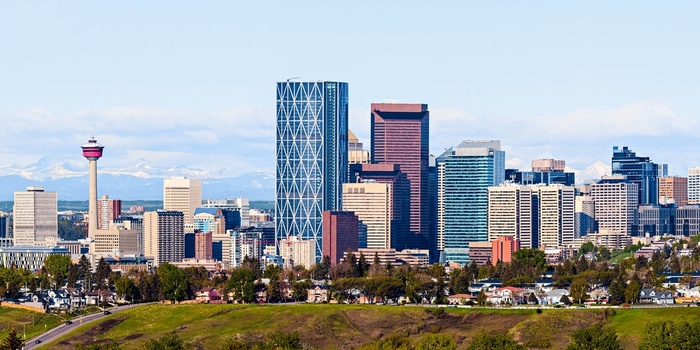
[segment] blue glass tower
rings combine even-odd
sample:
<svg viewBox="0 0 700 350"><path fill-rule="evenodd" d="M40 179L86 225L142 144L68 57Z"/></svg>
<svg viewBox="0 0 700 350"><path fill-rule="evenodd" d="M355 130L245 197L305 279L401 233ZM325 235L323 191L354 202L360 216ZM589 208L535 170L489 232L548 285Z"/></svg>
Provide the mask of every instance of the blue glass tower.
<svg viewBox="0 0 700 350"><path fill-rule="evenodd" d="M645 157L637 156L636 153L625 146L621 148L614 146L612 160L612 175L624 175L629 182L638 184L639 190L638 201L640 205L653 205L658 204L658 184L659 168L658 164L652 162L649 157Z"/></svg>
<svg viewBox="0 0 700 350"><path fill-rule="evenodd" d="M309 82L286 81L277 83L276 180L275 231L277 241L292 236L298 236L303 240L316 239L316 260L321 259L322 243L322 212L328 210L340 210L342 206L342 183L346 181L348 174L348 83L323 81Z"/></svg>
<svg viewBox="0 0 700 350"><path fill-rule="evenodd" d="M504 181L505 173L505 152L500 150L500 141L465 141L456 147L449 149L438 158L438 180L440 191L444 192L438 195L438 207L439 225L444 226L437 231L444 236L438 238L444 242L444 259L449 262L456 262L463 265L469 263L469 242L487 242L488 192L488 187L498 185Z"/></svg>

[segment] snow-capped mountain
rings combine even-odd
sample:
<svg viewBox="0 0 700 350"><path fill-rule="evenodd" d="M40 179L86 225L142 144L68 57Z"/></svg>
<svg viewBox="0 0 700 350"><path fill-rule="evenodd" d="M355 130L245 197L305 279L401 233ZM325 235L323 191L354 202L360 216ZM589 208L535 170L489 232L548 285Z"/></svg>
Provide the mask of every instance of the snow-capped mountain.
<svg viewBox="0 0 700 350"><path fill-rule="evenodd" d="M153 164L143 159L139 159L134 164L123 167L98 168L98 195L107 194L112 198L153 200L162 199L162 179L176 176L203 179L203 198L220 198L243 197L262 200L274 199L275 175L263 172L241 174L228 168L219 169L214 171L188 168L184 166L168 167ZM23 191L28 186L42 186L48 191L58 191L59 200L87 200L88 162L83 159L61 159L45 157L25 167L20 167L12 165L0 166L0 200L13 200L13 191Z"/></svg>
<svg viewBox="0 0 700 350"><path fill-rule="evenodd" d="M611 175L611 166L600 161L598 161L581 170L571 169L567 167L566 171L574 172L577 185L578 184L586 184L590 183L594 180L600 179L604 175Z"/></svg>

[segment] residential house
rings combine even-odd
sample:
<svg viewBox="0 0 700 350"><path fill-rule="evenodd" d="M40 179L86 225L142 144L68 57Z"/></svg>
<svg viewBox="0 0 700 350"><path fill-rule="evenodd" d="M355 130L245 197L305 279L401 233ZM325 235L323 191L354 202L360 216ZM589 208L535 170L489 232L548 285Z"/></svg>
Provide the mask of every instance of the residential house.
<svg viewBox="0 0 700 350"><path fill-rule="evenodd" d="M328 286L324 285L316 285L311 288L307 289L307 302L312 303L317 303L328 302L330 298L330 294Z"/></svg>
<svg viewBox="0 0 700 350"><path fill-rule="evenodd" d="M639 294L639 303L667 304L673 304L674 300L673 293L669 291L659 291L651 289L642 289Z"/></svg>

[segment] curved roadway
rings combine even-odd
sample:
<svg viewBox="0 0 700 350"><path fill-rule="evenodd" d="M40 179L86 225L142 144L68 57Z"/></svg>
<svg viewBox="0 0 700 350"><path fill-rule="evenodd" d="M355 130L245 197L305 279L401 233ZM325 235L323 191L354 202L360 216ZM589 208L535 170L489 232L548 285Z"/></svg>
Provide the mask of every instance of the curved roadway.
<svg viewBox="0 0 700 350"><path fill-rule="evenodd" d="M108 309L111 315L106 315L102 312L81 317L69 320L73 322L70 324L62 324L36 337L26 341L24 349L36 349L50 342L55 340L82 325L120 312L131 308L150 304L152 303L144 303L142 304L136 304L116 307ZM37 344L37 340L41 342Z"/></svg>

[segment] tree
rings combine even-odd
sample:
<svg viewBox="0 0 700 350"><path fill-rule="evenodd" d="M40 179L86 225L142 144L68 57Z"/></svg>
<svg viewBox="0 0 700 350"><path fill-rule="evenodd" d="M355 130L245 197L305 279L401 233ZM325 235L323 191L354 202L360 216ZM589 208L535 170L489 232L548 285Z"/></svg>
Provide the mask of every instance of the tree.
<svg viewBox="0 0 700 350"><path fill-rule="evenodd" d="M600 259L598 260L602 260L606 261L611 259L612 257L612 255L609 249L605 246L601 246L598 251L598 255L596 256Z"/></svg>
<svg viewBox="0 0 700 350"><path fill-rule="evenodd" d="M240 267L236 269L232 272L227 284L230 291L233 292L235 300L246 302L255 302L255 286L256 276L250 269Z"/></svg>
<svg viewBox="0 0 700 350"><path fill-rule="evenodd" d="M576 301L580 304L587 299L588 283L584 278L577 278L571 283L569 295Z"/></svg>
<svg viewBox="0 0 700 350"><path fill-rule="evenodd" d="M562 295L559 301L561 303L566 305L570 305L571 303L571 301L567 295Z"/></svg>
<svg viewBox="0 0 700 350"><path fill-rule="evenodd" d="M467 348L467 350L490 350L494 349L505 350L525 350L526 347L517 343L509 333L489 333L482 331L477 334L471 344Z"/></svg>
<svg viewBox="0 0 700 350"><path fill-rule="evenodd" d="M456 342L453 336L449 334L427 334L421 338L416 347L417 350L453 350L457 348Z"/></svg>
<svg viewBox="0 0 700 350"><path fill-rule="evenodd" d="M456 269L450 272L449 288L452 294L461 294L469 292L468 288L473 278L470 274L468 270L462 269Z"/></svg>
<svg viewBox="0 0 700 350"><path fill-rule="evenodd" d="M681 265L680 260L674 253L669 259L669 270L673 273L680 273L681 271Z"/></svg>
<svg viewBox="0 0 700 350"><path fill-rule="evenodd" d="M157 272L161 287L162 295L165 300L169 300L172 302L184 300L187 294L188 287L188 280L183 270L167 262L165 262L158 267Z"/></svg>
<svg viewBox="0 0 700 350"><path fill-rule="evenodd" d="M44 260L44 264L54 283L57 287L62 286L71 264L71 260L70 256L66 255L55 254L49 256Z"/></svg>
<svg viewBox="0 0 700 350"><path fill-rule="evenodd" d="M161 290L160 281L157 273L151 274L146 273L142 273L139 278L138 283L138 293L141 300L146 301L155 301L161 299Z"/></svg>
<svg viewBox="0 0 700 350"><path fill-rule="evenodd" d="M528 297L528 303L533 304L538 304L539 301L534 292L531 292Z"/></svg>
<svg viewBox="0 0 700 350"><path fill-rule="evenodd" d="M611 329L603 329L602 325L598 324L588 328L583 328L576 331L572 334L572 343L567 346L566 350L620 350L624 349L620 345L615 331Z"/></svg>
<svg viewBox="0 0 700 350"><path fill-rule="evenodd" d="M638 279L633 278L629 282L625 288L625 293L624 291L625 298L625 302L628 303L633 303L637 301L641 290L641 285Z"/></svg>
<svg viewBox="0 0 700 350"><path fill-rule="evenodd" d="M115 284L115 290L117 294L127 299L131 298L133 302L133 295L136 288L131 278L124 275L119 278Z"/></svg>
<svg viewBox="0 0 700 350"><path fill-rule="evenodd" d="M176 333L172 332L164 335L157 339L151 339L145 343L144 349L149 350L184 350L185 346L184 342L178 337Z"/></svg>
<svg viewBox="0 0 700 350"><path fill-rule="evenodd" d="M483 289L481 289L477 297L477 304L481 306L483 306L486 304L487 298L485 293Z"/></svg>
<svg viewBox="0 0 700 350"><path fill-rule="evenodd" d="M23 348L24 344L22 340L19 336L13 327L7 337L0 344L0 350L18 350Z"/></svg>
<svg viewBox="0 0 700 350"><path fill-rule="evenodd" d="M696 349L700 348L700 322L696 321L692 322L682 321L677 322L667 321L649 323L639 348L641 350L672 349Z"/></svg>
<svg viewBox="0 0 700 350"><path fill-rule="evenodd" d="M109 287L109 280L112 274L112 270L105 260L103 256L98 262L95 274L95 278L94 282L97 289L103 289Z"/></svg>
<svg viewBox="0 0 700 350"><path fill-rule="evenodd" d="M625 302L625 284L615 279L611 284L609 288L609 303L612 305L619 305Z"/></svg>

